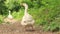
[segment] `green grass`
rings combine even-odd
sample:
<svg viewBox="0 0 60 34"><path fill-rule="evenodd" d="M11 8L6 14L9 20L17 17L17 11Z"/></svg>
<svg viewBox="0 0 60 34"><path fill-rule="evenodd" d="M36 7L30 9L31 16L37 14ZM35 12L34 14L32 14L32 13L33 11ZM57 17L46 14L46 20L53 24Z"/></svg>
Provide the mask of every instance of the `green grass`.
<svg viewBox="0 0 60 34"><path fill-rule="evenodd" d="M14 18L14 19L21 20L24 14L23 10L20 10L17 12L14 11L12 14Z"/></svg>
<svg viewBox="0 0 60 34"><path fill-rule="evenodd" d="M0 24L4 22L3 20L4 16L0 15Z"/></svg>

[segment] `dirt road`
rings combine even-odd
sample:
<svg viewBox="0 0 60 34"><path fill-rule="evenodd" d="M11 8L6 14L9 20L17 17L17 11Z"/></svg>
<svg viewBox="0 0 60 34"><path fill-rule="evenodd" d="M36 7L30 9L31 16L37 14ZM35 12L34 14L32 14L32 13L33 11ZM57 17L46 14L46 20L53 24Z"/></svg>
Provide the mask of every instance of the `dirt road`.
<svg viewBox="0 0 60 34"><path fill-rule="evenodd" d="M0 34L58 34L56 33L48 32L44 32L39 30L38 32L38 30L32 31L24 31L23 27L19 24L21 23L15 23L13 24L0 24Z"/></svg>

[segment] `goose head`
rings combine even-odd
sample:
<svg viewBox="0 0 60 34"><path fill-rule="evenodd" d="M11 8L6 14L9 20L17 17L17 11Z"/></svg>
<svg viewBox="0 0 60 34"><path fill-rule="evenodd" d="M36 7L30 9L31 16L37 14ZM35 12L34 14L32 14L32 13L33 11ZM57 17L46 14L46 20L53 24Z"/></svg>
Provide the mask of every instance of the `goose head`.
<svg viewBox="0 0 60 34"><path fill-rule="evenodd" d="M21 3L21 5L25 7L25 9L28 9L28 5L25 3Z"/></svg>

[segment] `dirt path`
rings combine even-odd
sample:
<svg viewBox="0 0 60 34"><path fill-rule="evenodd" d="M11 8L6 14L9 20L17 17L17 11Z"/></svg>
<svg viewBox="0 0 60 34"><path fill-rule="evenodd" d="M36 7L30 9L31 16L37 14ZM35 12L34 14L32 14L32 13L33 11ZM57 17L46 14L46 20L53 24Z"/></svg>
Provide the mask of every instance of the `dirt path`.
<svg viewBox="0 0 60 34"><path fill-rule="evenodd" d="M0 24L0 34L56 34L58 33L47 32L43 32L39 30L38 32L38 30L32 31L24 31L23 27L19 24L21 23L15 23L13 24Z"/></svg>

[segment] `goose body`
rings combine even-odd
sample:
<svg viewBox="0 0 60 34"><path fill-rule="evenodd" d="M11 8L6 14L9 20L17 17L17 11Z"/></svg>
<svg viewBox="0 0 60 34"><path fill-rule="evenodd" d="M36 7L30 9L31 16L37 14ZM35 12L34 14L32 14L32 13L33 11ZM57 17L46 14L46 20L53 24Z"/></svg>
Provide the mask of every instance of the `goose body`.
<svg viewBox="0 0 60 34"><path fill-rule="evenodd" d="M26 14L23 16L21 24L24 25L28 25L29 24L33 25L34 23L34 21L31 15L27 13L28 14Z"/></svg>

